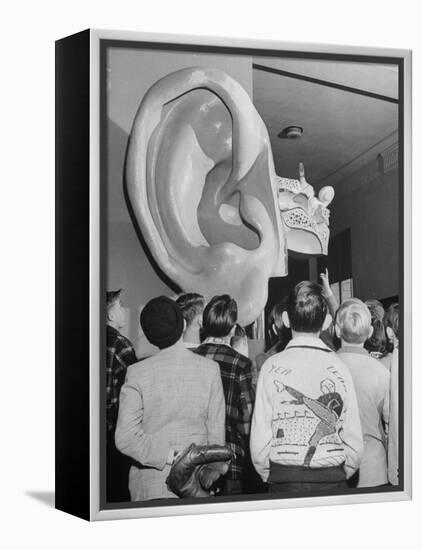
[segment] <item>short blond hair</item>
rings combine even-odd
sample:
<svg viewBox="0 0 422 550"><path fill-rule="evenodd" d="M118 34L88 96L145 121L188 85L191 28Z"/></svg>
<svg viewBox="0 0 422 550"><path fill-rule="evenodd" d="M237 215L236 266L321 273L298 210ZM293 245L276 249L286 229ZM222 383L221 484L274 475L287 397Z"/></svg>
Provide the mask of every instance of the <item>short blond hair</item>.
<svg viewBox="0 0 422 550"><path fill-rule="evenodd" d="M356 298L352 298L342 303L337 312L336 319L336 323L339 328L341 338L346 342L352 344L360 344L365 342L370 335L371 327L371 314L368 307L360 300Z"/></svg>

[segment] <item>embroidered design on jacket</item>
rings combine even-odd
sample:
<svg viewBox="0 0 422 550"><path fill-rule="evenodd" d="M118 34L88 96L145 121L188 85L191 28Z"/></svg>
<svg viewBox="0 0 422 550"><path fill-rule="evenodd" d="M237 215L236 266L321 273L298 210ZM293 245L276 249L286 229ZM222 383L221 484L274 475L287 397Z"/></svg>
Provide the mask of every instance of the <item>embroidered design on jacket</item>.
<svg viewBox="0 0 422 550"><path fill-rule="evenodd" d="M274 380L275 387L284 399L280 403L281 407L276 416L272 421L273 433L273 446L278 456L278 461L284 464L297 464L298 460L302 459L302 465L306 467L317 467L337 465L344 460L344 447L338 435L340 418L343 410L343 400L341 396L336 390L335 382L329 377L320 382L321 395L316 399L309 397L298 390L287 385L278 380Z"/></svg>

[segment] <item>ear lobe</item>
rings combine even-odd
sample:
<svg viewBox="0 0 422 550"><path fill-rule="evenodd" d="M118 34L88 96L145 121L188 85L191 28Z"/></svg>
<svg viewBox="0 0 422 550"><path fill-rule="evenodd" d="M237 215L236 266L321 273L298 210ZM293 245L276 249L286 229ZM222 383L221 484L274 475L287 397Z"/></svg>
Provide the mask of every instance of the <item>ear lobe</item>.
<svg viewBox="0 0 422 550"><path fill-rule="evenodd" d="M323 326L321 330L324 331L328 329L332 323L332 318L331 314L327 313L327 314L324 321Z"/></svg>
<svg viewBox="0 0 422 550"><path fill-rule="evenodd" d="M290 323L290 319L289 319L287 311L283 311L282 316L282 320L284 325L288 328L292 327L291 326Z"/></svg>

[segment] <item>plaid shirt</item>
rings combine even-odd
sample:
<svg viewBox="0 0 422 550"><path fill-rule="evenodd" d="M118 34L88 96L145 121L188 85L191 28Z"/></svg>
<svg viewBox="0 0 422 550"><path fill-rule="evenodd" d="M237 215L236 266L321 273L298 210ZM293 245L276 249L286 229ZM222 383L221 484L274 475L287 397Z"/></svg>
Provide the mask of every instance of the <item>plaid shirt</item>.
<svg viewBox="0 0 422 550"><path fill-rule="evenodd" d="M252 384L251 360L240 354L228 345L206 342L192 351L217 362L220 368L226 405L226 443L230 445L236 456L231 461L227 477L229 479L241 479L249 446L249 438L254 398L254 392Z"/></svg>
<svg viewBox="0 0 422 550"><path fill-rule="evenodd" d="M127 367L136 362L137 360L133 346L128 339L112 326L107 325L107 354L106 377L106 398L107 420L107 430L114 433L117 420L119 399L120 390L125 380Z"/></svg>

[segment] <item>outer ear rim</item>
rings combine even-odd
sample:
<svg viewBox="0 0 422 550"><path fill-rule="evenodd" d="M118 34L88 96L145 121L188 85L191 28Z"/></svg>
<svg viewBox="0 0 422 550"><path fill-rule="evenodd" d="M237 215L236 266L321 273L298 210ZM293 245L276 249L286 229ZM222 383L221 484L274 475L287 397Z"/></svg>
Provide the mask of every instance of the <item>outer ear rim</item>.
<svg viewBox="0 0 422 550"><path fill-rule="evenodd" d="M394 341L395 337L394 331L391 326L387 326L386 329L386 333L388 338L392 341ZM372 329L374 328L372 327L371 327Z"/></svg>
<svg viewBox="0 0 422 550"><path fill-rule="evenodd" d="M282 314L282 319L283 323L287 328L291 328L290 321L287 311L283 311Z"/></svg>
<svg viewBox="0 0 422 550"><path fill-rule="evenodd" d="M114 322L115 318L114 309L114 303L113 305L107 308L107 312L106 315L107 321L112 322Z"/></svg>
<svg viewBox="0 0 422 550"><path fill-rule="evenodd" d="M334 327L335 333L337 337L337 338L341 339L341 330L337 323L336 323Z"/></svg>
<svg viewBox="0 0 422 550"><path fill-rule="evenodd" d="M333 322L333 319L330 313L327 313L322 327L321 332L327 330Z"/></svg>

